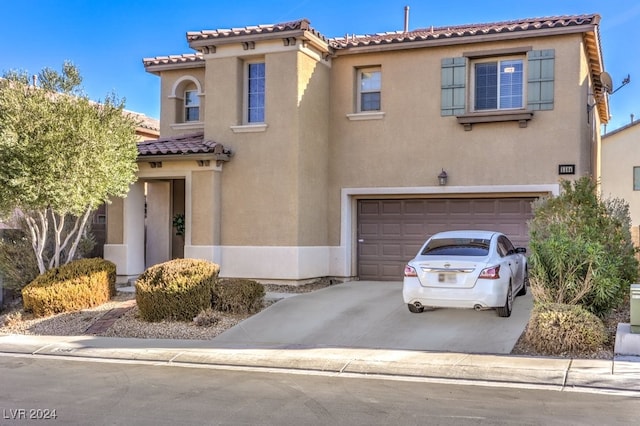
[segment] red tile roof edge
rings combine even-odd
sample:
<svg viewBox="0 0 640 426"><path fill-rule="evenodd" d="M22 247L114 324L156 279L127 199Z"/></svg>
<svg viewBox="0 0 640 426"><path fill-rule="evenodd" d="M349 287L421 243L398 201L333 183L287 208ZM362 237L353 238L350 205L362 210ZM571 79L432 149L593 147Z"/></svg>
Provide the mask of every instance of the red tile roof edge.
<svg viewBox="0 0 640 426"><path fill-rule="evenodd" d="M195 154L203 154L210 153L231 155L230 151L224 148L223 144L210 140L205 140L202 132L195 133L168 137L161 138L156 140L148 140L138 143L138 152L141 157L147 156L170 155Z"/></svg>

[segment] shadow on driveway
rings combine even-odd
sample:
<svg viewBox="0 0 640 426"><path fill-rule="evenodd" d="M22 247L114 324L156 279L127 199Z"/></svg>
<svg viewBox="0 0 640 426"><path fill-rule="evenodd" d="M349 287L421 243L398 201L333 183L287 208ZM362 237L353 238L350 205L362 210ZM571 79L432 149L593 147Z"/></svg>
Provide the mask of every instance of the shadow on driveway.
<svg viewBox="0 0 640 426"><path fill-rule="evenodd" d="M494 310L482 311L455 309L436 309L417 314L410 313L402 299L402 282L354 281L332 286L310 293L301 294L281 300L259 313L214 338L205 346L217 348L237 348L270 349L327 347L416 350L495 354L509 354L527 325L532 307L532 298L530 294L516 298L511 318L499 318Z"/></svg>

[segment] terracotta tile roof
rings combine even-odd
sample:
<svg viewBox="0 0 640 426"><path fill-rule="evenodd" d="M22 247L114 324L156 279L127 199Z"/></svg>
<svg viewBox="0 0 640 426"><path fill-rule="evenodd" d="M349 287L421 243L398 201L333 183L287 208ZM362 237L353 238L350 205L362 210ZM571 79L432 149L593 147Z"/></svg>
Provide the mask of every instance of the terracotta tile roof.
<svg viewBox="0 0 640 426"><path fill-rule="evenodd" d="M200 63L204 64L204 59L202 53L194 53L192 54L171 55L165 56L161 56L150 58L144 58L143 63L145 67L156 65L179 64L187 64Z"/></svg>
<svg viewBox="0 0 640 426"><path fill-rule="evenodd" d="M138 145L139 156L177 155L194 154L205 154L209 153L214 154L231 156L230 150L225 149L223 145L213 141L204 139L204 134L201 132L191 134L162 138L155 140L142 141Z"/></svg>
<svg viewBox="0 0 640 426"><path fill-rule="evenodd" d="M332 47L339 49L364 46L406 42L448 39L496 34L505 34L546 29L598 24L600 19L599 14L560 16L535 18L492 23L472 24L442 27L434 27L414 30L407 32L401 31L368 35L349 35L339 38L333 38L329 40Z"/></svg>
<svg viewBox="0 0 640 426"><path fill-rule="evenodd" d="M305 18L299 20L288 22L264 25L250 26L239 28L208 30L187 32L187 41L189 42L205 40L224 39L238 36L242 36L264 34L275 33L298 30L309 31L323 40L327 41L326 37L322 35L310 26L310 21Z"/></svg>

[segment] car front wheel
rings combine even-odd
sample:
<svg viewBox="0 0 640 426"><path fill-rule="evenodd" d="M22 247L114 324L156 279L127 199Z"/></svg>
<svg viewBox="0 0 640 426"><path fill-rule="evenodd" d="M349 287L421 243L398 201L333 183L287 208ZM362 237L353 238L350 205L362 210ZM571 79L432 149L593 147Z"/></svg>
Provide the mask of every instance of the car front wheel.
<svg viewBox="0 0 640 426"><path fill-rule="evenodd" d="M508 317L511 315L513 303L513 295L512 288L511 284L509 284L505 305L502 307L497 308L497 312L498 316L503 317Z"/></svg>

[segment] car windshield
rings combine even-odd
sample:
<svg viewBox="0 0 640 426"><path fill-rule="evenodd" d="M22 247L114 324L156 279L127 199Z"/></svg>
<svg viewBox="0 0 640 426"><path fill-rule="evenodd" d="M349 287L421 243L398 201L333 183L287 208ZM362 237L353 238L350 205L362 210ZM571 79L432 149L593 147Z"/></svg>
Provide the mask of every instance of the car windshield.
<svg viewBox="0 0 640 426"><path fill-rule="evenodd" d="M490 240L486 239L460 238L444 238L440 239L432 239L425 247L421 253L421 255L439 255L462 256L487 256L489 252Z"/></svg>

